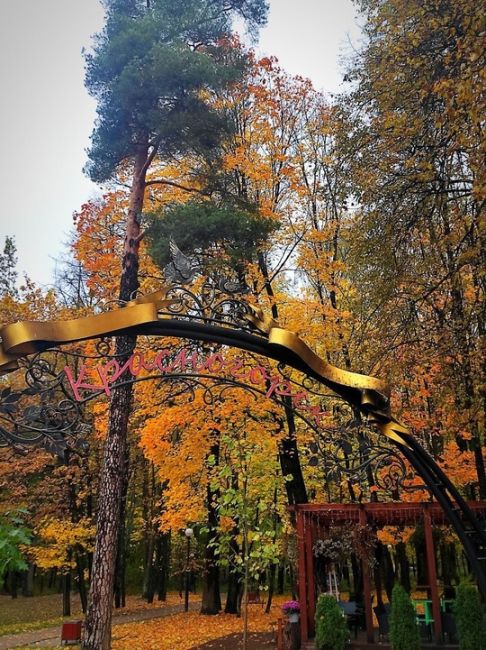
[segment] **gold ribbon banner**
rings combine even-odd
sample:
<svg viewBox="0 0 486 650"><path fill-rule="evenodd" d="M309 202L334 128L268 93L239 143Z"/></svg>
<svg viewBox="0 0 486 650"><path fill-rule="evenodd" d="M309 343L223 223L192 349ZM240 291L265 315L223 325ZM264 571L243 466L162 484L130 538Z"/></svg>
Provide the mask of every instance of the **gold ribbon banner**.
<svg viewBox="0 0 486 650"><path fill-rule="evenodd" d="M167 300L167 288L131 301L123 307L104 313L65 321L41 322L27 321L10 324L0 329L0 375L10 372L18 368L17 360L30 354L42 351L57 345L123 333L136 326L160 322L160 311L177 301L176 297ZM260 332L268 337L269 345L289 351L295 356L332 390L367 414L384 435L403 445L407 445L401 434L407 434L407 429L391 416L389 408L389 387L386 382L377 378L350 372L331 365L316 355L295 333L282 328L259 308L249 305L250 312L247 316L248 321Z"/></svg>
<svg viewBox="0 0 486 650"><path fill-rule="evenodd" d="M389 411L390 407L389 401L390 389L387 383L377 378L340 369L326 362L319 357L294 333L274 326L269 333L269 343L289 350L297 356L335 392L367 414L370 420L376 424L383 434L401 444L407 444L400 433L407 433L407 429L392 417Z"/></svg>
<svg viewBox="0 0 486 650"><path fill-rule="evenodd" d="M297 357L332 390L343 397L350 403L367 413L371 422L375 423L384 435L402 445L408 446L401 434L408 434L408 429L391 415L389 402L390 388L386 382L375 377L355 373L335 367L322 359L317 355L293 332L283 329L258 307L251 306L251 313L246 317L259 331L267 335L270 344L287 350Z"/></svg>
<svg viewBox="0 0 486 650"><path fill-rule="evenodd" d="M0 353L0 375L14 370L18 368L17 360L30 354L42 351L56 345L63 344L111 335L118 334L138 325L158 322L158 311L174 303L175 299L166 299L166 289L131 301L121 308L91 316L63 321L53 321L47 322L29 321L12 323L0 329L1 342Z"/></svg>

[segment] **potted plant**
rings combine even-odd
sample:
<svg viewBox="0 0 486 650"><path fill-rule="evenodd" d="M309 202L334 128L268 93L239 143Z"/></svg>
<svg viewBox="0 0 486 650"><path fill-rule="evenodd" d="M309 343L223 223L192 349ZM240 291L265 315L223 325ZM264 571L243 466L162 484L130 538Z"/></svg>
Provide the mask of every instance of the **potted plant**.
<svg viewBox="0 0 486 650"><path fill-rule="evenodd" d="M282 607L283 613L287 616L290 623L297 623L299 619L300 610L300 606L299 602L294 600L290 600L283 603Z"/></svg>

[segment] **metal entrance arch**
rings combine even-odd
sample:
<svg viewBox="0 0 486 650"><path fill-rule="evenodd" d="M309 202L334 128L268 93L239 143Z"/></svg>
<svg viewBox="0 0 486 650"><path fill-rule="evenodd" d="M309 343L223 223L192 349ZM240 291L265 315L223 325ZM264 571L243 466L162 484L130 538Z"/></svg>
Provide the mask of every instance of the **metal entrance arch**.
<svg viewBox="0 0 486 650"><path fill-rule="evenodd" d="M281 327L258 307L225 292L222 288L207 281L196 294L181 286L169 286L149 295L138 297L123 306L80 319L52 322L17 322L1 328L0 373L14 372L29 355L67 347L70 343L99 338L100 357L109 344L109 337L119 335L181 338L229 346L257 354L299 371L332 391L365 416L397 449L416 471L444 511L460 540L483 597L486 602L486 573L482 563L486 558L486 535L475 515L452 483L434 460L403 425L391 413L388 385L380 379L339 369L327 363L316 354L294 333ZM7 428L19 394L7 388L0 397L0 443L18 445L29 441ZM66 401L60 412L52 413L53 422L64 415L68 424L73 420L73 405L66 392ZM35 363L31 371L32 384L24 389L27 394L35 395ZM37 364L37 372L42 373L42 367ZM34 435L30 442L36 442Z"/></svg>

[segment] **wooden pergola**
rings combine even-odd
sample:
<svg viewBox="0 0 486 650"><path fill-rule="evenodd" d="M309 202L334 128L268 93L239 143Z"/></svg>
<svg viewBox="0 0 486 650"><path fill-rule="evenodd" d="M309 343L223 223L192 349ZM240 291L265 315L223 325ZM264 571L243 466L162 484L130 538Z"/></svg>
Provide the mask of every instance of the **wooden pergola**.
<svg viewBox="0 0 486 650"><path fill-rule="evenodd" d="M315 541L319 538L319 531L330 526L354 523L378 528L389 525L404 526L423 524L425 540L427 573L434 623L434 635L436 642L440 643L442 636L441 614L436 559L433 537L433 526L449 524L442 509L436 502L420 503L387 503L345 504L308 504L296 505L290 508L296 515L298 546L299 596L301 608L301 632L303 641L307 641L315 632L314 622L317 596L315 582L313 549ZM368 643L374 643L371 577L368 562L362 562L366 635ZM468 503L469 507L480 517L486 517L486 501Z"/></svg>

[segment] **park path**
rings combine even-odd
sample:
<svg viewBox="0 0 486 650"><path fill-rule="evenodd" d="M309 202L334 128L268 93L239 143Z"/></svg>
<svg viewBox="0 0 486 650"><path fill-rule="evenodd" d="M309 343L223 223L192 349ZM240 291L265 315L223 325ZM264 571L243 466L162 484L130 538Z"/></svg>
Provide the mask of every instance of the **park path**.
<svg viewBox="0 0 486 650"><path fill-rule="evenodd" d="M9 635L0 636L0 650L8 650L25 646L38 647L51 647L60 645L60 640L61 624L32 631ZM112 626L129 623L136 622L169 616L183 611L183 604L177 604L152 609L136 611L128 613L113 613ZM200 606L200 601L191 602L189 606L190 610L198 610ZM72 617L73 621L77 617Z"/></svg>

